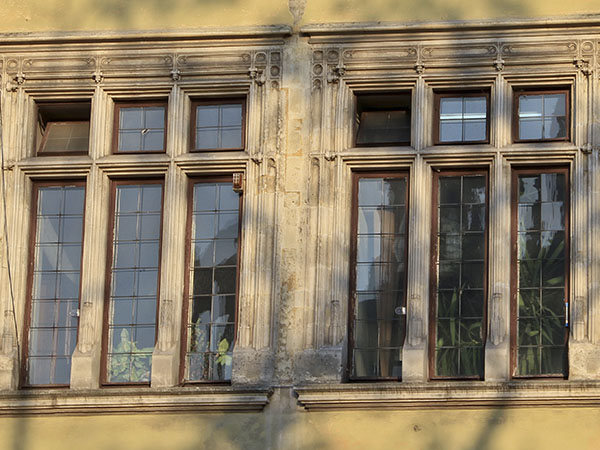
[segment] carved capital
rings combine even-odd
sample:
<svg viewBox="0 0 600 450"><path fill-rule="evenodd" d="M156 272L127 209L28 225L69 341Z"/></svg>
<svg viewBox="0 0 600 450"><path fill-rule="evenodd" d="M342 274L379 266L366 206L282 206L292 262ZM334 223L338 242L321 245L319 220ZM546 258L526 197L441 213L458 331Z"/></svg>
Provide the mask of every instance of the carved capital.
<svg viewBox="0 0 600 450"><path fill-rule="evenodd" d="M593 153L594 148L591 143L587 142L584 146L583 145L580 149L583 153L588 155Z"/></svg>
<svg viewBox="0 0 600 450"><path fill-rule="evenodd" d="M179 69L175 68L171 70L170 75L172 80L175 81L175 82L180 80L181 78L181 72Z"/></svg>
<svg viewBox="0 0 600 450"><path fill-rule="evenodd" d="M266 77L263 69L259 69L255 67L250 67L248 71L248 75L256 84L260 86L264 85L266 81Z"/></svg>
<svg viewBox="0 0 600 450"><path fill-rule="evenodd" d="M15 92L17 91L19 87L23 85L26 79L25 75L21 73L19 73L7 82L6 88L8 92Z"/></svg>
<svg viewBox="0 0 600 450"><path fill-rule="evenodd" d="M334 152L326 152L324 155L325 160L330 161L335 161L338 156L338 154Z"/></svg>
<svg viewBox="0 0 600 450"><path fill-rule="evenodd" d="M423 63L419 62L415 64L414 67L415 72L419 75L423 74L425 70L425 67Z"/></svg>
<svg viewBox="0 0 600 450"><path fill-rule="evenodd" d="M328 83L339 83L340 79L345 75L346 71L346 67L342 64L338 64L337 66L331 68L327 76L327 79Z"/></svg>
<svg viewBox="0 0 600 450"><path fill-rule="evenodd" d="M94 82L98 84L102 82L104 78L102 71L98 71L92 74L92 78L94 81Z"/></svg>
<svg viewBox="0 0 600 450"><path fill-rule="evenodd" d="M579 69L584 76L588 77L592 74L593 70L591 66L590 65L589 60L587 60L580 58L576 58L573 62L576 68Z"/></svg>
<svg viewBox="0 0 600 450"><path fill-rule="evenodd" d="M254 163L258 165L262 164L263 160L264 160L264 156L262 153L258 153L250 158Z"/></svg>
<svg viewBox="0 0 600 450"><path fill-rule="evenodd" d="M495 60L493 64L496 71L500 72L500 71L504 70L505 62L503 59L499 58Z"/></svg>

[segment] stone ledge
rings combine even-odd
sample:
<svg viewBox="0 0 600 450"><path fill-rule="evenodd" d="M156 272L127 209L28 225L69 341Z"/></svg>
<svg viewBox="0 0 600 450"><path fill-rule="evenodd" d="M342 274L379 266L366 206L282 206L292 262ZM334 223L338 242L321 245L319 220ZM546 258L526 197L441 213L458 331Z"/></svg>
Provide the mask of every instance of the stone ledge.
<svg viewBox="0 0 600 450"><path fill-rule="evenodd" d="M307 410L360 409L427 409L460 408L464 409L494 407L596 407L600 406L600 381L569 381L543 380L541 381L515 381L498 383L482 382L380 383L321 385L304 386L295 388L299 404Z"/></svg>
<svg viewBox="0 0 600 450"><path fill-rule="evenodd" d="M144 388L106 388L99 390L84 390L56 389L9 391L0 392L0 416L34 415L47 414L66 414L71 415L94 414L189 412L218 411L260 411L269 403L270 389L256 388L212 387L184 387L164 389Z"/></svg>

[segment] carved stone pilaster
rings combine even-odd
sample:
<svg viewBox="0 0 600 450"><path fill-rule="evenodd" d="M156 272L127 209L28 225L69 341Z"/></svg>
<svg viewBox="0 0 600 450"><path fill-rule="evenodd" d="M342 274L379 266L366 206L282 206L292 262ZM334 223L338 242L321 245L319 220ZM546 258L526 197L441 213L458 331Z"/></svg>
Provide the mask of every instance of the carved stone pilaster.
<svg viewBox="0 0 600 450"><path fill-rule="evenodd" d="M163 352L167 351L175 345L173 321L173 301L168 299L163 299L160 306L159 331L158 349Z"/></svg>
<svg viewBox="0 0 600 450"><path fill-rule="evenodd" d="M423 304L421 296L418 294L413 294L410 298L409 311L412 311L408 318L410 322L408 325L408 343L412 346L420 346L424 341L424 320L422 315L423 313Z"/></svg>
<svg viewBox="0 0 600 450"><path fill-rule="evenodd" d="M492 294L491 302L490 333L490 342L496 346L501 344L505 338L505 319L503 313L502 294L497 292Z"/></svg>
<svg viewBox="0 0 600 450"><path fill-rule="evenodd" d="M80 319L80 326L79 351L84 354L90 353L94 345L95 336L94 323L94 315L93 304L89 301L85 301L83 304Z"/></svg>
<svg viewBox="0 0 600 450"><path fill-rule="evenodd" d="M583 296L577 296L573 302L572 309L572 324L571 322L572 329L573 339L578 342L585 340L586 336L586 301Z"/></svg>

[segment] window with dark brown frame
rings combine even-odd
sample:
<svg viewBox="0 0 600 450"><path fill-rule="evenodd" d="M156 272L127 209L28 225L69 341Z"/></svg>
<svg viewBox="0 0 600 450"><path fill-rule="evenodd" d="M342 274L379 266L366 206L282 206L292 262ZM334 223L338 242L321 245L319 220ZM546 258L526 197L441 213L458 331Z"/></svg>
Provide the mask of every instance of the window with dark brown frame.
<svg viewBox="0 0 600 450"><path fill-rule="evenodd" d="M568 370L568 353L567 349L568 329L569 211L569 174L567 168L541 169L514 169L512 179L512 257L511 350L513 377L566 377Z"/></svg>
<svg viewBox="0 0 600 450"><path fill-rule="evenodd" d="M351 252L351 296L349 312L349 378L354 379L400 379L402 374L402 350L405 336L406 318L406 261L408 174L398 172L381 172L377 173L353 173L352 237Z"/></svg>
<svg viewBox="0 0 600 450"><path fill-rule="evenodd" d="M513 141L518 142L557 141L568 141L570 137L570 89L557 89L555 90L514 90L513 134Z"/></svg>
<svg viewBox="0 0 600 450"><path fill-rule="evenodd" d="M71 356L76 346L79 310L81 262L84 218L85 194L85 182L35 182L33 188L33 200L28 283L29 285L26 318L26 331L24 335L22 385L27 386L68 386L70 382Z"/></svg>
<svg viewBox="0 0 600 450"><path fill-rule="evenodd" d="M469 379L484 379L484 353L486 322L487 220L488 215L487 172L479 170L445 170L434 173L433 184L432 271L431 275L430 330L429 350L430 378Z"/></svg>
<svg viewBox="0 0 600 450"><path fill-rule="evenodd" d="M434 144L464 144L489 143L489 92L484 90L479 92L435 92L433 131Z"/></svg>
<svg viewBox="0 0 600 450"><path fill-rule="evenodd" d="M387 93L385 94L357 94L356 99L356 120L357 124L356 137L356 146L373 146L410 145L411 135L411 93Z"/></svg>
<svg viewBox="0 0 600 450"><path fill-rule="evenodd" d="M181 377L184 383L195 382L222 382L231 380L232 354L236 334L237 312L237 294L239 254L241 197L233 189L231 177L206 177L201 179L192 180L190 184L188 215L188 248L187 252L188 272L184 313L182 332L182 356Z"/></svg>
<svg viewBox="0 0 600 450"><path fill-rule="evenodd" d="M56 102L40 103L36 104L38 120L37 139L38 144L37 155L42 156L53 156L66 155L87 154L89 149L89 134L91 102L80 101L68 103Z"/></svg>
<svg viewBox="0 0 600 450"><path fill-rule="evenodd" d="M112 181L112 244L109 251L105 311L103 341L103 382L114 384L137 384L150 382L151 362L156 336L160 265L163 191L163 182L159 180L138 181Z"/></svg>
<svg viewBox="0 0 600 450"><path fill-rule="evenodd" d="M114 132L113 145L114 153L155 153L165 152L166 146L167 112L167 101L145 101L141 102L115 102Z"/></svg>
<svg viewBox="0 0 600 450"><path fill-rule="evenodd" d="M245 146L245 136L246 108L245 99L234 99L198 100L192 101L191 127L191 151L230 150L243 150Z"/></svg>

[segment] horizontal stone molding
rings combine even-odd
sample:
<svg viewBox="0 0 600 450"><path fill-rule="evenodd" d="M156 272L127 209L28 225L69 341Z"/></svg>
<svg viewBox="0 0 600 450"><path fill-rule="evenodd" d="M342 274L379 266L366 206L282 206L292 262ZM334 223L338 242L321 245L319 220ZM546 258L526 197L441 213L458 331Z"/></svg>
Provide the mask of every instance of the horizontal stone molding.
<svg viewBox="0 0 600 450"><path fill-rule="evenodd" d="M91 414L116 414L125 413L129 414L148 413L217 411L260 411L269 403L270 389L242 389L228 386L212 387L182 387L169 389L133 388L73 391L68 389L24 391L0 393L0 416L60 414L74 415Z"/></svg>
<svg viewBox="0 0 600 450"><path fill-rule="evenodd" d="M545 381L518 381L494 383L482 382L381 383L373 384L356 384L314 385L295 388L299 404L308 410L371 409L375 410L390 409L440 409L447 408L471 409L509 407L600 407L600 382L594 381L584 382L543 380Z"/></svg>

